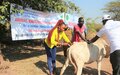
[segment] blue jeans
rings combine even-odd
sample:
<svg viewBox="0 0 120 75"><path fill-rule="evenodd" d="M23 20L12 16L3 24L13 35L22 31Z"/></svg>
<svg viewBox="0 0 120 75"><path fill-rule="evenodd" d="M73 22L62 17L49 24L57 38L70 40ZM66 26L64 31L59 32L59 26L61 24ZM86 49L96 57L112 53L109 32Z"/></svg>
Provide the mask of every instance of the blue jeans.
<svg viewBox="0 0 120 75"><path fill-rule="evenodd" d="M45 42L44 44L47 56L47 61L49 72L52 73L53 72L53 68L56 68L56 46L52 47L54 48L49 48Z"/></svg>
<svg viewBox="0 0 120 75"><path fill-rule="evenodd" d="M120 75L120 50L118 50L114 51L114 52L110 54L110 63L111 61L113 71L113 75Z"/></svg>

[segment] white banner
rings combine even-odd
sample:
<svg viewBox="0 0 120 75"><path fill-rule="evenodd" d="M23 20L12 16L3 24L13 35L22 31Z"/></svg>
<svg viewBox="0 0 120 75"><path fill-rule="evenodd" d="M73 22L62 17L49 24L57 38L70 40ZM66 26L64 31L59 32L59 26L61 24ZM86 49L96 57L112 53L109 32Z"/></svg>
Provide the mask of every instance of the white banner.
<svg viewBox="0 0 120 75"><path fill-rule="evenodd" d="M65 23L67 23L69 25L67 26L73 29L74 25L77 25L78 21L78 17L74 14L67 14L66 12L65 17Z"/></svg>
<svg viewBox="0 0 120 75"><path fill-rule="evenodd" d="M34 10L28 9L24 9L24 12L22 13L16 13L11 15L11 28L12 40L22 40L31 39L35 39L46 38L50 29L56 24L59 19L64 19L64 14L62 13L49 13L39 12ZM11 4L11 10L16 6L13 4ZM22 7L17 5L19 7L17 8L22 8Z"/></svg>

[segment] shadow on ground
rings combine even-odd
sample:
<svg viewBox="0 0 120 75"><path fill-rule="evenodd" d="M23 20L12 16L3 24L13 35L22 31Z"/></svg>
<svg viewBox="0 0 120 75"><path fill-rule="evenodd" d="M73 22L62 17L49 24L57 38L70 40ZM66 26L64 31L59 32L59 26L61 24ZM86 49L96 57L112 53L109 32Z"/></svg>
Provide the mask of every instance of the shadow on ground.
<svg viewBox="0 0 120 75"><path fill-rule="evenodd" d="M11 48L6 48L2 50L5 57L7 59L12 62L13 61L15 61L29 58L41 55L45 54L45 50L43 48L35 49L31 48L33 47L28 48L30 47L13 47L15 48L9 47Z"/></svg>
<svg viewBox="0 0 120 75"><path fill-rule="evenodd" d="M12 62L14 61L21 60L33 57L42 56L40 55L45 55L46 53L45 49L43 48L45 47L39 47L41 46L36 47L26 46L10 46L12 47L7 47L3 49L2 48L2 52L3 54L5 59L7 59ZM57 48L57 52L63 51L60 49L62 49L61 46L60 48Z"/></svg>
<svg viewBox="0 0 120 75"><path fill-rule="evenodd" d="M89 67L85 67L87 68L83 68L82 75L99 75L97 73L97 69ZM74 70L73 66L68 66L63 75L76 75L74 74ZM101 75L111 75L111 74L107 72L102 70L101 73ZM58 67L57 70L59 73L60 75L61 67Z"/></svg>
<svg viewBox="0 0 120 75"><path fill-rule="evenodd" d="M47 73L48 68L46 62L43 61L39 61L35 63L36 67L40 68L42 71L48 75L48 71ZM47 70L46 71L46 69L47 69Z"/></svg>

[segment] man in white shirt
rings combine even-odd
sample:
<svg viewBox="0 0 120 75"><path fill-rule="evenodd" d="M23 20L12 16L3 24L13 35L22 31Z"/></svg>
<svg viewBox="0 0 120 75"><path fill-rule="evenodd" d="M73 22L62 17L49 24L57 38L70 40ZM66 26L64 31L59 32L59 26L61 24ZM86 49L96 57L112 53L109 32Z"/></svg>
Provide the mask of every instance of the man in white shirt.
<svg viewBox="0 0 120 75"><path fill-rule="evenodd" d="M95 37L90 40L89 39L89 43L93 43L94 42L100 37L104 34L106 35L110 43L110 50L111 48L110 53L110 61L112 65L113 73L113 75L120 75L120 21L115 21L111 20L111 19L110 15L104 15L102 19L103 25L104 25L102 29L100 29L100 30Z"/></svg>

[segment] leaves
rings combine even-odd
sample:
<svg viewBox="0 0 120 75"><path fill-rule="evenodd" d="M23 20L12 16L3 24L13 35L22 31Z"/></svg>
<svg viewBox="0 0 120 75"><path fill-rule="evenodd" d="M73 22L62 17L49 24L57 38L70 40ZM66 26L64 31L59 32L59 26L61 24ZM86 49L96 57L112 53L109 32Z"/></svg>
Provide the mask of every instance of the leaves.
<svg viewBox="0 0 120 75"><path fill-rule="evenodd" d="M86 19L86 23L88 30L90 30L94 32L99 31L99 29L103 26L95 21L100 18L98 17L94 19L88 18Z"/></svg>
<svg viewBox="0 0 120 75"><path fill-rule="evenodd" d="M6 16L1 16L0 14L0 20L4 19L5 17Z"/></svg>
<svg viewBox="0 0 120 75"><path fill-rule="evenodd" d="M105 11L103 12L110 13L113 17L113 19L118 20L120 20L120 1L119 0L117 1L113 1L108 3L103 10Z"/></svg>
<svg viewBox="0 0 120 75"><path fill-rule="evenodd" d="M74 6L76 5L68 0L64 1L65 0L3 0L2 3L2 5L0 7L0 15L1 13L0 17L1 15L0 19L6 18L8 21L11 13L10 12L10 3L13 3L23 6L23 8L27 8L25 7L30 8L31 8L35 10L46 12L59 12L57 13L61 12L59 13L63 12L67 12L71 13L78 12L79 14L80 10L77 6ZM13 9L12 8L12 13L16 13L21 12L19 13L25 12L23 10Z"/></svg>

